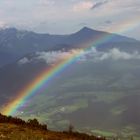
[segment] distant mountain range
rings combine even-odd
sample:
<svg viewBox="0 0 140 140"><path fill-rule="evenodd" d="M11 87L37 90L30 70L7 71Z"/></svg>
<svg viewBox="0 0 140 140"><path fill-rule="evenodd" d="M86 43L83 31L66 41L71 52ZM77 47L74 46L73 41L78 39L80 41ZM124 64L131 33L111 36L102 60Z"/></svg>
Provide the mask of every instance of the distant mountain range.
<svg viewBox="0 0 140 140"><path fill-rule="evenodd" d="M81 48L89 46L96 45L97 40L101 41L103 43L99 43L98 47L100 48L98 49L105 49L116 46L122 49L131 50L136 49L140 49L138 48L140 45L140 41L138 41L134 39L119 35L115 34L113 34L101 31L94 30L86 27L84 27L79 31L75 33L68 35L59 35L41 34L29 31L18 30L15 28L9 28L0 30L0 66L11 63L15 61L19 58L27 54L39 51L46 51L63 50L61 49L68 50L74 48ZM102 47L102 46L106 46L107 47ZM123 47L125 44L125 48Z"/></svg>

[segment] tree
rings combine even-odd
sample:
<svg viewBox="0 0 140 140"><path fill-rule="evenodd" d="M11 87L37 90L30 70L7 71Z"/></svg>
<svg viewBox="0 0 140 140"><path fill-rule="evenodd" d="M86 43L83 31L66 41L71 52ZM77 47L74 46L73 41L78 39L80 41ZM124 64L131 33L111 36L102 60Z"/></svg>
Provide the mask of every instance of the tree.
<svg viewBox="0 0 140 140"><path fill-rule="evenodd" d="M74 127L71 123L68 128L68 132L71 133L73 132L74 128Z"/></svg>
<svg viewBox="0 0 140 140"><path fill-rule="evenodd" d="M38 120L34 118L33 120L31 119L29 119L27 123L31 126L34 127L39 126L39 124Z"/></svg>

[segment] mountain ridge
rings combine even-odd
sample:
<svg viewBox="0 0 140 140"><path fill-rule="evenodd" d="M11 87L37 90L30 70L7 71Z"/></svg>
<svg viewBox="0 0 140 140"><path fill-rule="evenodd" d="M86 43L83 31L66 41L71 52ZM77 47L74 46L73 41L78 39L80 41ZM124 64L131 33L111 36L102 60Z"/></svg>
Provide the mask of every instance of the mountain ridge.
<svg viewBox="0 0 140 140"><path fill-rule="evenodd" d="M41 33L30 30L22 29L18 29L15 27L2 28L1 27L0 32L5 32L6 31L10 32L14 32L27 33L25 32L32 33L42 35L54 36L58 36L63 37L64 36L68 36L82 32L91 32L91 33L95 32L99 32L106 33L115 34L119 36L124 37L131 39L134 39L136 41L140 41L140 40L138 40L134 38L123 35L117 34L118 33L113 33L105 31L99 30L94 29L87 26L85 26L83 27L77 31L73 32L75 33L63 34L64 35L59 34L55 34L47 33L48 32L44 33Z"/></svg>
<svg viewBox="0 0 140 140"><path fill-rule="evenodd" d="M108 44L112 46L112 44L117 43L126 43L126 46L129 46L129 43L135 43L137 47L138 45L139 47L140 42L134 39L111 33L95 30L92 29L87 27L83 27L82 29L74 33L67 35L56 35L35 33L35 32L24 30L19 30L15 28L8 28L1 30L0 31L0 54L1 52L0 61L0 66L11 63L22 57L27 54L39 51L52 51L65 49L65 50L81 48L90 47L88 46L96 45L97 40L101 41L101 43L97 46L102 46ZM10 60L5 60L6 56L7 58L11 55ZM105 39L104 40L104 41L101 40Z"/></svg>

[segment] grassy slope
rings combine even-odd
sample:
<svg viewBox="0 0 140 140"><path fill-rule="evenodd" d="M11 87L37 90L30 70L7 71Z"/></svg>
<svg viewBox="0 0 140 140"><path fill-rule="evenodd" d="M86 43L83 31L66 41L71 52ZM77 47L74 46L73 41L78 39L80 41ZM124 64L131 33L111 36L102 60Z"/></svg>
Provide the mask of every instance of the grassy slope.
<svg viewBox="0 0 140 140"><path fill-rule="evenodd" d="M46 131L42 131L36 128L32 128L32 129L27 127L23 127L19 125L12 124L6 123L0 123L0 140L96 140L98 139L97 138L93 136L89 136L85 134L74 133L62 132ZM97 140L103 140L102 138L100 139Z"/></svg>

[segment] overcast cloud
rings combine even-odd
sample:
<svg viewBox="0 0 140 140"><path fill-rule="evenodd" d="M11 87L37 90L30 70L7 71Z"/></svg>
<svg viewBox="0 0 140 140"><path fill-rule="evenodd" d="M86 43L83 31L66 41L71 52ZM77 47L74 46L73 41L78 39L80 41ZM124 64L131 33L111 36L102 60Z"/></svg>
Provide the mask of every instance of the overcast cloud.
<svg viewBox="0 0 140 140"><path fill-rule="evenodd" d="M74 32L78 30L84 26L80 23L85 23L85 25L95 29L100 29L108 31L117 32L115 29L117 25L120 29L120 33L134 37L139 39L139 34L138 30L140 27L140 16L139 18L140 12L140 0L123 0L125 1L119 0L23 0L0 0L0 27L8 27L15 26L19 28L33 30L39 32L45 32L61 34L69 33ZM138 26L133 26L126 27L131 29L131 31L129 30L122 31L126 23L132 22L130 21L134 21ZM105 21L111 21L112 24L105 24ZM115 30L110 30L110 28L113 29Z"/></svg>

